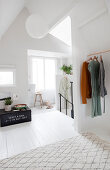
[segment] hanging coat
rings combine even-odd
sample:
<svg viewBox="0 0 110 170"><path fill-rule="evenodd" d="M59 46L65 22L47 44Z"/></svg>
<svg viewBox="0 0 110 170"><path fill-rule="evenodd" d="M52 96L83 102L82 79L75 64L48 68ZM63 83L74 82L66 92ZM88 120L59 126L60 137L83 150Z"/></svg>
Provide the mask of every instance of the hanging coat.
<svg viewBox="0 0 110 170"><path fill-rule="evenodd" d="M91 80L92 94L92 115L90 116L95 117L102 114L101 112L101 108L100 93L99 79L99 75L100 63L97 61L92 60L89 64L88 66L88 70L90 71L91 76Z"/></svg>
<svg viewBox="0 0 110 170"><path fill-rule="evenodd" d="M61 80L60 82L59 93L63 95L67 100L69 96L69 92L70 88L71 87L69 78L66 76L64 76Z"/></svg>
<svg viewBox="0 0 110 170"><path fill-rule="evenodd" d="M102 60L100 63L99 77L100 93L101 97L103 97L104 99L104 104L103 113L105 113L105 99L105 95L107 95L107 91L105 87L105 73L104 64Z"/></svg>
<svg viewBox="0 0 110 170"><path fill-rule="evenodd" d="M87 98L91 98L91 91L92 93L91 87L91 83L90 72L88 70L88 63L87 62L83 62L81 76L81 92L82 100L82 104L87 104Z"/></svg>

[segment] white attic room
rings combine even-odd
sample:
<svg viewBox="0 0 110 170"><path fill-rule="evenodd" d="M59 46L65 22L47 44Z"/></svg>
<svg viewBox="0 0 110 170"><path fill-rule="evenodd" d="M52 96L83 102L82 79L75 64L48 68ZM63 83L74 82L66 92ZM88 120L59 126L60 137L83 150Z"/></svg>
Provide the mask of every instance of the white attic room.
<svg viewBox="0 0 110 170"><path fill-rule="evenodd" d="M0 170L110 170L110 122L110 82L109 80L110 62L110 0L21 0L0 0Z"/></svg>

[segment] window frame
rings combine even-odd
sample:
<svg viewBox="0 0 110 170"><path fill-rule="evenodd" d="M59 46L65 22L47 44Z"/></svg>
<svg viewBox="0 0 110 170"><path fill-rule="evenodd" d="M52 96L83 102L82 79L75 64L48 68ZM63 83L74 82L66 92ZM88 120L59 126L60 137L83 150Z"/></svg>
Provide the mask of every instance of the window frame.
<svg viewBox="0 0 110 170"><path fill-rule="evenodd" d="M52 57L48 57L36 56L31 56L31 81L33 84L32 71L32 60L35 59L43 59L44 73L44 89L42 89L43 91L47 90L45 87L45 60L48 59L56 61L55 62L55 72L57 71L56 66L57 68L57 58L54 57L50 58ZM57 74L58 73L56 73L56 74Z"/></svg>
<svg viewBox="0 0 110 170"><path fill-rule="evenodd" d="M11 87L15 87L16 85L16 68L13 66L4 65L0 65L0 72L4 71L2 72L9 72L7 71L12 72L13 72L13 84L0 84L0 88Z"/></svg>

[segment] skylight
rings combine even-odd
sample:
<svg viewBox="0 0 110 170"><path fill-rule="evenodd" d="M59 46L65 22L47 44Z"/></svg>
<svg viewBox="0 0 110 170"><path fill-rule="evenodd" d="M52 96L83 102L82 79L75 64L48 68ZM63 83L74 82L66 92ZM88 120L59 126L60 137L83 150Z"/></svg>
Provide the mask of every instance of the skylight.
<svg viewBox="0 0 110 170"><path fill-rule="evenodd" d="M62 41L68 45L71 46L71 19L69 16L67 17L60 23L55 27L54 26L53 30L50 31L50 34L54 36Z"/></svg>

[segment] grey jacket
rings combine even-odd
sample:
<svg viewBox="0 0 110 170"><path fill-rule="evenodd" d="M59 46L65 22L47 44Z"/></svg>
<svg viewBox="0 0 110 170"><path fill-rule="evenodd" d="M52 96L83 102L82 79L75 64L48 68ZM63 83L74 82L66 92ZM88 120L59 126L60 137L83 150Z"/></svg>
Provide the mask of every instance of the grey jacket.
<svg viewBox="0 0 110 170"><path fill-rule="evenodd" d="M107 91L105 87L105 73L104 64L102 60L100 63L99 77L100 93L101 97L103 97L104 99L104 107L103 112L105 113L105 95L107 95Z"/></svg>
<svg viewBox="0 0 110 170"><path fill-rule="evenodd" d="M104 64L102 60L100 63L99 77L100 93L101 97L105 97L103 96L107 95L107 91L105 87L105 73Z"/></svg>

